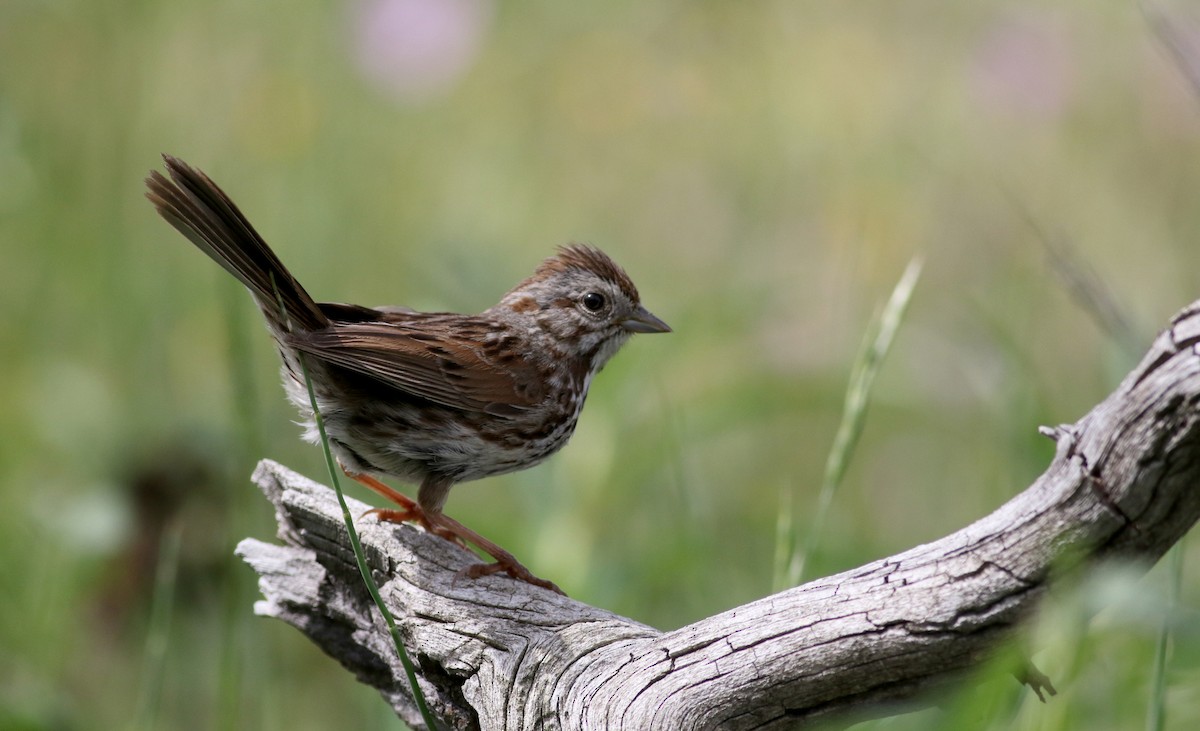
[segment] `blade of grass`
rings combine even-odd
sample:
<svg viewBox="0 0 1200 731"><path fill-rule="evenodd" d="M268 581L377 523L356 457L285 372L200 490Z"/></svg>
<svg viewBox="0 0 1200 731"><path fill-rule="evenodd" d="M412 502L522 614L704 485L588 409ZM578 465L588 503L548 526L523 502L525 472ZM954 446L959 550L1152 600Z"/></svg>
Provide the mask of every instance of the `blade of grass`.
<svg viewBox="0 0 1200 731"><path fill-rule="evenodd" d="M256 396L258 391L252 361L250 325L244 300L244 288L234 282L222 280L221 288L225 327L228 339L227 364L232 390L235 435L230 469L241 475L258 455L263 454L262 420ZM244 669L246 640L245 607L251 598L254 584L241 575L230 572L223 585L221 637L215 729L234 731L245 726L242 711L242 699L255 696L254 686L261 676L257 673L247 676ZM235 541L248 533L251 491L237 490L230 495L232 509L225 523L228 538Z"/></svg>
<svg viewBox="0 0 1200 731"><path fill-rule="evenodd" d="M411 688L415 702L427 728L434 731L440 728L429 709L417 679L415 668L407 652L392 614L383 601L370 570L339 481L337 468L330 448L323 417L319 408L306 360L303 354L297 352L298 358L321 443L328 471L342 514L358 569L371 598L385 620ZM282 298L272 273L272 284L284 322L290 324Z"/></svg>
<svg viewBox="0 0 1200 731"><path fill-rule="evenodd" d="M1093 321L1098 328L1122 349L1123 353L1135 363L1142 353L1142 339L1129 314L1100 275L1081 255L1068 236L1060 232L1051 233L1038 220L1030 209L1013 193L1009 193L1010 200L1019 210L1047 253L1051 268L1068 294Z"/></svg>
<svg viewBox="0 0 1200 731"><path fill-rule="evenodd" d="M1168 11L1158 3L1140 2L1139 6L1145 19L1157 39L1166 51L1191 87L1197 99L1200 99L1200 44L1196 40L1196 23L1184 21L1180 14ZM1192 27L1180 27L1186 24Z"/></svg>
<svg viewBox="0 0 1200 731"><path fill-rule="evenodd" d="M1166 670L1168 649L1171 631L1170 623L1180 596L1183 572L1185 538L1181 538L1168 552L1168 607L1157 636L1147 727L1151 731L1162 731L1166 722ZM1178 16L1170 15L1155 3L1140 3L1141 8L1156 37L1171 56L1180 71L1190 84L1195 99L1200 100L1200 46L1196 43L1195 22L1188 28L1180 28L1181 22Z"/></svg>
<svg viewBox="0 0 1200 731"><path fill-rule="evenodd" d="M1131 324L1131 318L1101 277L1094 271L1065 237L1049 235L1025 206L1014 196L1010 196L1037 234L1050 256L1051 265L1062 281L1068 292L1082 309L1121 350L1127 360L1135 363L1140 354L1142 338ZM1168 577L1168 600L1166 609L1156 637L1146 721L1147 731L1162 731L1166 724L1167 658L1172 628L1171 623L1182 581L1184 540L1180 539L1167 553ZM1155 8L1143 6L1143 11L1159 39L1168 50L1192 85L1193 90L1200 94L1200 59L1193 44L1189 46L1167 17Z"/></svg>
<svg viewBox="0 0 1200 731"><path fill-rule="evenodd" d="M792 566L795 560L795 525L794 488L789 483L780 487L775 537L775 549L773 558L772 589L775 593L789 586L788 582Z"/></svg>
<svg viewBox="0 0 1200 731"><path fill-rule="evenodd" d="M1129 324L1130 319L1102 280L1065 240L1049 237L1030 217L1030 221L1042 237L1043 243L1051 255L1051 262L1071 294L1080 306L1121 349L1128 360L1136 361L1141 348L1135 329ZM1167 661L1171 632L1171 621L1182 583L1183 543L1183 538L1167 553L1168 575L1168 602L1156 637L1146 721L1147 731L1163 731L1166 721Z"/></svg>
<svg viewBox="0 0 1200 731"><path fill-rule="evenodd" d="M369 567L340 484L334 459L330 450L322 416L320 412L304 355L298 355L302 371L321 441L328 471L342 512L350 541L360 573L371 597L386 622L412 690L418 708L427 727L433 731L439 728L428 707L418 683L414 666L406 651L394 618L382 599Z"/></svg>
<svg viewBox="0 0 1200 731"><path fill-rule="evenodd" d="M1147 731L1163 731L1166 726L1167 707L1166 702L1167 681L1166 672L1172 621L1176 613L1179 600L1183 573L1184 537L1170 549L1167 555L1168 576L1168 593L1166 605L1156 640L1150 702L1148 707L1146 727Z"/></svg>
<svg viewBox="0 0 1200 731"><path fill-rule="evenodd" d="M150 731L158 727L158 713L161 700L163 678L174 602L182 533L182 523L175 519L164 528L155 573L155 582L142 667L142 682L137 701L132 728Z"/></svg>
<svg viewBox="0 0 1200 731"><path fill-rule="evenodd" d="M234 413L239 452L239 463L263 454L262 420L257 397L259 391L253 368L249 366L253 360L252 355L250 325L245 313L243 288L234 282L224 282L221 290L224 301L224 321L228 339L228 360L227 365L231 381ZM239 495L244 494L250 499L249 491L238 491Z"/></svg>
<svg viewBox="0 0 1200 731"><path fill-rule="evenodd" d="M801 549L793 538L792 544L800 549L793 551L787 573L785 586L798 585L804 577L806 565L818 545L834 495L843 481L849 462L862 431L869 401L875 378L888 352L906 311L922 268L921 257L914 257L909 263L877 319L868 330L861 350L855 362L845 396L842 419L827 459L817 506L808 534Z"/></svg>

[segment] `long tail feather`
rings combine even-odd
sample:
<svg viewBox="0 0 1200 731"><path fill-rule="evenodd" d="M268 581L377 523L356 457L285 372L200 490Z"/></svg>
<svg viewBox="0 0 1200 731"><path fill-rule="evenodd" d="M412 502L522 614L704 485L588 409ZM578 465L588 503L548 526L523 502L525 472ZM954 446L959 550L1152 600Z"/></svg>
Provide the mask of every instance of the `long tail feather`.
<svg viewBox="0 0 1200 731"><path fill-rule="evenodd" d="M306 330L318 330L330 324L316 303L284 266L226 194L202 172L175 157L163 155L171 179L153 170L146 180L148 198L163 218L250 290L273 325L284 332L294 326ZM283 303L286 321L279 312L278 301Z"/></svg>

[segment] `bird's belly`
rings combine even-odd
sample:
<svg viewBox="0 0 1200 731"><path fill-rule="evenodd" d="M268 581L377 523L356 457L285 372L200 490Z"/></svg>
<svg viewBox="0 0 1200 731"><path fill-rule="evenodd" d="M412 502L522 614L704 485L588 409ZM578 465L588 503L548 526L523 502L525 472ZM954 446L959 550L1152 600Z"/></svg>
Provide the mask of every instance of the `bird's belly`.
<svg viewBox="0 0 1200 731"><path fill-rule="evenodd" d="M418 482L431 475L446 477L458 483L525 469L543 461L566 444L575 429L577 410L531 416L520 419L502 419L487 415L475 415L425 406L420 408L392 410L385 414L378 409L368 408L356 414L323 412L328 435L350 454L343 461L357 462L356 468L362 471L386 474L408 481ZM315 429L309 429L305 436L316 442Z"/></svg>

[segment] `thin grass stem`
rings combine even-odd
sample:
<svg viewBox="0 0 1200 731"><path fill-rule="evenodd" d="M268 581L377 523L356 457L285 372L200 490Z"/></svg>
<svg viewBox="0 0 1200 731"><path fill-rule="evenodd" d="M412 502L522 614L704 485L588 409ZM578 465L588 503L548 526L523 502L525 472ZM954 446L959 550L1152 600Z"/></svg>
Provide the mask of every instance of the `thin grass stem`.
<svg viewBox="0 0 1200 731"><path fill-rule="evenodd" d="M850 460L863 429L868 405L876 376L889 350L906 311L922 268L921 257L915 257L909 263L876 321L868 330L861 350L855 362L845 396L842 419L827 459L817 506L808 534L801 546L794 540L799 550L793 551L785 585L793 586L803 581L807 564L819 544L833 499L845 476Z"/></svg>
<svg viewBox="0 0 1200 731"><path fill-rule="evenodd" d="M236 437L230 460L239 474L253 464L252 460L263 453L262 417L256 396L258 390L252 362L251 340L242 287L223 280L221 288L225 327L228 339L227 368L232 386L232 407ZM241 711L243 697L252 697L259 673L247 678L244 667L246 630L244 608L250 599L253 585L242 577L231 573L224 580L222 604L224 619L221 625L220 670L217 690L215 730L234 731L245 726ZM239 490L230 495L232 509L224 527L230 539L234 539L247 534L250 492Z"/></svg>
<svg viewBox="0 0 1200 731"><path fill-rule="evenodd" d="M397 626L391 613L382 599L369 567L339 481L335 461L330 450L322 416L320 412L304 355L297 353L320 437L328 471L342 512L350 541L360 573L371 597L386 622L412 690L417 705L423 719L429 729L439 729L437 723L428 708L426 701L418 683L414 666L406 651Z"/></svg>
<svg viewBox="0 0 1200 731"><path fill-rule="evenodd" d="M1181 538L1168 552L1168 604L1157 640L1147 726L1151 731L1159 731L1166 726L1166 670L1172 621L1181 592L1184 568L1184 550L1185 538ZM1200 56L1194 42L1194 27L1182 28L1179 19L1169 14L1160 5L1143 2L1139 6L1159 41L1171 55L1180 71L1190 84L1195 99L1200 100Z"/></svg>
<svg viewBox="0 0 1200 731"><path fill-rule="evenodd" d="M358 569L371 598L385 620L410 686L415 701L426 727L432 731L436 731L440 727L430 711L417 679L415 668L406 650L397 625L392 614L384 602L371 572L338 477L338 469L330 448L323 417L319 407L306 360L303 354L297 351L297 356L318 431L330 479L340 507ZM282 298L272 274L272 283L284 321L290 326Z"/></svg>
<svg viewBox="0 0 1200 731"><path fill-rule="evenodd" d="M155 581L142 668L142 682L137 701L132 728L150 731L158 727L157 722L161 701L165 662L170 636L170 627L174 604L182 536L182 523L176 519L164 527L155 574Z"/></svg>
<svg viewBox="0 0 1200 731"><path fill-rule="evenodd" d="M1183 577L1183 562L1185 537L1173 546L1167 554L1168 578L1168 596L1157 638L1152 670L1151 695L1148 707L1146 726L1147 731L1162 731L1166 728L1167 710L1166 698L1167 686L1167 664L1172 622L1177 610Z"/></svg>

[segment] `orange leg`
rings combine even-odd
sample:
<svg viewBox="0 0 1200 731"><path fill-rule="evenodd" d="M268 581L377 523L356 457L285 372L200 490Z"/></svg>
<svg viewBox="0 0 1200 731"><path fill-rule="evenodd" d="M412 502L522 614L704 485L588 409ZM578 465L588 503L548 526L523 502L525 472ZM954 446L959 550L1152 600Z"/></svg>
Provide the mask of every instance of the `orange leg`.
<svg viewBox="0 0 1200 731"><path fill-rule="evenodd" d="M375 516L379 521L394 523L417 522L428 532L439 536L464 548L468 546L455 534L446 528L438 527L428 520L424 511L417 505L415 513L407 510L397 510L376 508L366 511L360 518Z"/></svg>
<svg viewBox="0 0 1200 731"><path fill-rule="evenodd" d="M494 559L494 563L472 565L458 573L462 577L475 578L503 572L515 579L565 595L554 583L535 576L511 554L496 544L442 513L428 513L416 502L369 475L352 473L342 468L346 475L399 506L399 509L371 509L359 517L374 515L381 521L394 523L417 522L427 531L466 548L468 543L474 545Z"/></svg>
<svg viewBox="0 0 1200 731"><path fill-rule="evenodd" d="M415 522L421 525L426 531L436 534L465 548L465 544L453 533L433 525L420 505L406 496L367 474L349 472L343 466L343 472L349 477L387 499L400 506L400 510L377 508L366 511L360 518L373 515L380 521L396 523Z"/></svg>
<svg viewBox="0 0 1200 731"><path fill-rule="evenodd" d="M367 474L351 472L342 467L344 474L385 498L400 506L404 510L414 510L421 512L416 502L406 496Z"/></svg>

